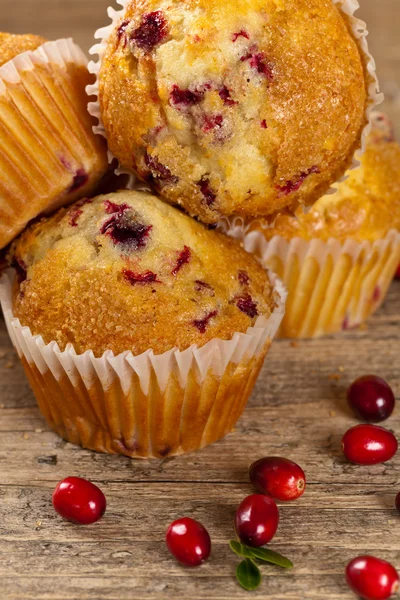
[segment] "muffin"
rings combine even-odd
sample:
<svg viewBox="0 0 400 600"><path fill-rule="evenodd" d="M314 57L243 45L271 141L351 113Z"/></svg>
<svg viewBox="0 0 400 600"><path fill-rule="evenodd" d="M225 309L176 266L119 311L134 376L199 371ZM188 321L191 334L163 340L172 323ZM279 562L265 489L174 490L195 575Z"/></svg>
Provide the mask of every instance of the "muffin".
<svg viewBox="0 0 400 600"><path fill-rule="evenodd" d="M366 125L371 92L375 92L376 82L372 75L373 61L368 57L363 24L352 17L348 4L322 0L273 0L212 2L207 0L168 3L152 0L124 0L122 12L116 14L113 25L97 33L104 41L92 50L100 54L100 64L90 66L98 75L98 86L90 89L98 94L99 103L90 105L91 113L100 118L110 149L124 169L134 171L171 203L182 205L188 213L207 223L215 223L222 215L265 216L287 207L293 209L300 204L309 204L321 196L349 167Z"/></svg>
<svg viewBox="0 0 400 600"><path fill-rule="evenodd" d="M359 326L381 305L400 261L400 148L394 139L392 126L385 115L375 112L372 121L372 130L359 168L350 171L348 179L338 184L337 193L320 198L308 213L298 211L296 216L280 215L272 226L262 221L255 221L250 226L250 235L246 247L263 255L265 263L282 278L289 292L286 314L281 329L281 334L288 337L311 337Z"/></svg>
<svg viewBox="0 0 400 600"><path fill-rule="evenodd" d="M48 213L91 193L108 168L105 141L92 132L93 122L86 109L88 100L85 90L92 78L87 69L87 60L81 50L70 40L49 42L38 36L0 33L0 249L4 247L24 229L28 222L39 215Z"/></svg>
<svg viewBox="0 0 400 600"><path fill-rule="evenodd" d="M2 300L11 335L18 349L39 404L50 425L64 438L92 449L143 457L172 455L202 447L231 431L244 408L282 315L282 302L275 284L254 257L246 253L236 241L203 226L157 198L146 193L123 191L80 202L29 228L11 247L10 260L17 270L12 305L9 286L3 284Z"/></svg>

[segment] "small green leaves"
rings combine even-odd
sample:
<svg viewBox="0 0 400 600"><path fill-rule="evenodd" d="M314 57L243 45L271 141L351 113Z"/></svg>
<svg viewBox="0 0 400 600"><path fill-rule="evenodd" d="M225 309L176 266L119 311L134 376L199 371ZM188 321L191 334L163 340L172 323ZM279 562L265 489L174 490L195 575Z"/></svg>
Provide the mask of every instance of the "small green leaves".
<svg viewBox="0 0 400 600"><path fill-rule="evenodd" d="M253 558L252 549L239 542L235 540L231 540L229 543L231 550L239 556L247 558Z"/></svg>
<svg viewBox="0 0 400 600"><path fill-rule="evenodd" d="M255 548L247 546L235 540L231 540L229 543L231 550L238 555L245 558L255 559L288 569L293 568L293 563L287 558L276 552L266 548Z"/></svg>
<svg viewBox="0 0 400 600"><path fill-rule="evenodd" d="M259 569L255 563L250 558L245 558L238 566L236 570L236 576L239 583L245 590L250 591L254 590L258 588L261 582L261 574Z"/></svg>
<svg viewBox="0 0 400 600"><path fill-rule="evenodd" d="M270 563L283 568L289 569L293 568L293 563L287 558L276 552L269 549L263 548L251 548L252 557L262 561Z"/></svg>
<svg viewBox="0 0 400 600"><path fill-rule="evenodd" d="M266 548L256 548L250 547L235 540L230 540L229 545L232 551L239 556L245 558L238 566L236 572L236 576L239 583L243 588L250 591L255 589L260 585L261 579L261 574L254 560L266 562L287 569L293 568L293 563L287 558L276 552Z"/></svg>

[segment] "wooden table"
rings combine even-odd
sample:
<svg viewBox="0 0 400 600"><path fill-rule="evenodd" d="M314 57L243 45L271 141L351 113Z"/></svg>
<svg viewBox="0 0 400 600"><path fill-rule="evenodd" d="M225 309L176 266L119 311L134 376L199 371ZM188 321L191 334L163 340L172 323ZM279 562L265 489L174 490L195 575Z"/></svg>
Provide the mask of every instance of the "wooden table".
<svg viewBox="0 0 400 600"><path fill-rule="evenodd" d="M399 397L400 313L400 282L395 282L382 309L364 329L325 339L292 344L288 341L275 342L248 407L235 432L221 442L194 455L154 462L135 462L125 458L101 455L67 444L51 432L40 415L31 392L3 327L0 323L0 460L2 476L0 483L0 599L5 600L38 600L225 599L254 597L278 600L351 600L343 575L345 563L359 553L372 553L399 564L400 538L400 518L393 508L394 496L400 489L400 456L385 465L361 468L347 464L340 451L340 437L356 421L346 407L345 389L354 378L371 371L388 379ZM264 582L258 591L249 596L235 582L234 571L238 561L226 545L233 536L233 516L236 505L252 490L247 478L247 466L257 457L276 454L297 460L306 470L309 485L301 501L281 507L281 523L272 547L293 559L296 569L285 573L273 567L263 567ZM109 0L1 0L0 29L14 31L35 31L51 38L72 35L87 49L91 44L91 31L107 22L104 12ZM400 15L399 0L364 0L361 13L371 26L371 45L377 58L383 87L388 97L385 108L400 126L400 41L398 34ZM108 498L108 510L103 521L83 529L62 521L51 508L51 493L58 481L68 475L87 477L101 486ZM184 570L169 555L164 544L165 529L172 520L184 514L199 519L208 527L213 541L212 559L198 570ZM400 411L386 425L400 434Z"/></svg>

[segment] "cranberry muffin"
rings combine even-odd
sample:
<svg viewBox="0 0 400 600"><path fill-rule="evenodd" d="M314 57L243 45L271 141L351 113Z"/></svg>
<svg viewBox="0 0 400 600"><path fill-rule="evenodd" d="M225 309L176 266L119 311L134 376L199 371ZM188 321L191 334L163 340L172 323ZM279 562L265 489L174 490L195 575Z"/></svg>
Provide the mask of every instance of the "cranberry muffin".
<svg viewBox="0 0 400 600"><path fill-rule="evenodd" d="M255 323L259 315L269 318L275 306L275 297L267 273L253 257L245 252L237 242L203 226L157 198L142 192L121 192L82 201L48 219L33 225L11 246L10 259L19 275L14 301L14 315L35 334L40 334L46 343L56 341L62 350L71 342L79 355L90 349L98 357L108 350L118 354L127 350L139 355L149 349L160 354L174 347L183 350L194 344L201 347L213 338L230 339L235 332L244 332Z"/></svg>
<svg viewBox="0 0 400 600"><path fill-rule="evenodd" d="M367 70L368 59L357 36L353 32L353 22L341 9L341 5L330 0L279 0L236 1L195 0L166 2L162 0L124 1L124 14L116 23L102 48L99 81L100 112L110 149L125 169L132 170L149 183L169 202L182 205L188 213L207 223L215 223L222 215L265 216L287 207L293 209L300 204L310 204L323 194L349 167L365 126L369 87L372 79Z"/></svg>
<svg viewBox="0 0 400 600"><path fill-rule="evenodd" d="M281 329L281 334L287 337L312 337L360 326L382 304L400 261L400 148L394 138L392 125L384 114L374 113L372 119L372 129L359 167L349 172L347 179L338 184L336 194L324 196L317 201L307 214L299 210L295 216L286 214L278 216L273 226L264 221L254 221L249 228L254 241L259 233L264 242L258 244L258 251L262 252L265 264L276 272L283 280L289 292L286 314Z"/></svg>
<svg viewBox="0 0 400 600"><path fill-rule="evenodd" d="M94 134L92 118L87 113L88 97L85 90L92 78L87 69L87 60L81 50L70 40L59 40L51 43L38 36L0 33L0 249L4 247L23 230L29 221L41 214L47 214L94 191L99 181L108 169L108 164L105 144L101 137Z"/></svg>
<svg viewBox="0 0 400 600"><path fill-rule="evenodd" d="M63 438L90 449L142 458L171 456L199 449L221 438L232 430L245 407L284 312L284 294L281 284L263 270L254 257L244 251L239 243L198 223L157 198L146 193L126 191L80 202L31 227L12 245L10 259L18 274L12 291L11 280L0 280L0 299L7 325L41 410L51 427Z"/></svg>

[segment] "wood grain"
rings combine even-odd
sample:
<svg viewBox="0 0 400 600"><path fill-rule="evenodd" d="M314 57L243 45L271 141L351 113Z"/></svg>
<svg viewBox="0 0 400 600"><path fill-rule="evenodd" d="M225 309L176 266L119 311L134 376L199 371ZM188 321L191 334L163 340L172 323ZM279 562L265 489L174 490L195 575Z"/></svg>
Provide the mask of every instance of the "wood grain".
<svg viewBox="0 0 400 600"><path fill-rule="evenodd" d="M227 542L234 535L232 518L238 502L251 491L247 475L248 463L265 454L285 455L299 462L307 471L308 489L300 501L281 507L281 523L272 547L293 559L296 569L285 573L273 567L263 567L264 583L251 597L279 600L351 600L343 575L345 563L356 554L369 552L399 564L400 519L393 507L394 496L400 489L400 457L396 457L387 464L363 468L350 465L341 457L340 438L346 429L357 422L346 407L345 389L356 376L372 371L388 379L400 396L399 362L400 282L395 282L383 307L365 329L321 340L298 342L279 341L274 344L246 412L238 424L236 432L219 443L196 454L167 460L137 462L121 457L96 454L68 444L52 433L44 422L1 322L0 329L0 576L2 600L90 600L229 599L250 597L235 582L236 557L230 553ZM86 50L91 46L93 30L107 23L106 10L110 0L1 0L0 30L39 33L51 39L72 35ZM387 96L385 107L400 128L400 40L399 36L400 6L397 0L363 0L360 14L370 25L370 45L377 60L382 87ZM87 477L100 485L108 497L108 510L103 521L83 529L62 521L51 508L51 493L57 481L68 475ZM185 515L199 519L208 527L213 541L212 559L196 571L183 569L168 555L163 541L166 527L174 518ZM400 414L398 410L386 426L400 432Z"/></svg>

